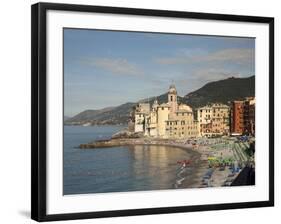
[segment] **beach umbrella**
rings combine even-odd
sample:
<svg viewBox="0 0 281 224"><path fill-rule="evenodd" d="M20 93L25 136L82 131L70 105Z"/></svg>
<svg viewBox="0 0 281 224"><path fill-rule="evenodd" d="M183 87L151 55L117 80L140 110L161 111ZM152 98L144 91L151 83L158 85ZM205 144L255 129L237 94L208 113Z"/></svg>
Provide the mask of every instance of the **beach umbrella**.
<svg viewBox="0 0 281 224"><path fill-rule="evenodd" d="M216 157L208 157L208 160L213 161L217 159Z"/></svg>

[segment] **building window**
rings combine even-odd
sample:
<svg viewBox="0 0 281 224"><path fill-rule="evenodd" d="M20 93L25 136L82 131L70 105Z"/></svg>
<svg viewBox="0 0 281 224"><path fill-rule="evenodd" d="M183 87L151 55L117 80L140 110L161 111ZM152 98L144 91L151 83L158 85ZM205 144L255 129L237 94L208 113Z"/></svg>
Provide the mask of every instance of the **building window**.
<svg viewBox="0 0 281 224"><path fill-rule="evenodd" d="M170 96L170 100L173 101L173 96Z"/></svg>

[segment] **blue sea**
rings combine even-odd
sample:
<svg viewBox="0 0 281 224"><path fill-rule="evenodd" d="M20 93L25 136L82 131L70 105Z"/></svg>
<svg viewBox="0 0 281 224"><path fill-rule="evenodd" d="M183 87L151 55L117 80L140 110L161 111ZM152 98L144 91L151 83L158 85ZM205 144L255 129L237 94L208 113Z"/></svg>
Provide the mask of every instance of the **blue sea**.
<svg viewBox="0 0 281 224"><path fill-rule="evenodd" d="M117 192L156 190L182 188L182 181L192 177L193 172L197 168L191 166L187 168L181 166L178 161L191 159L193 160L198 159L198 154L190 150L166 146L154 146L142 145L94 149L80 149L78 146L82 143L88 143L100 139L108 139L113 134L123 129L123 126L90 126L86 127L78 126L64 126L64 152L63 173L64 171L63 189L64 195L77 194Z"/></svg>

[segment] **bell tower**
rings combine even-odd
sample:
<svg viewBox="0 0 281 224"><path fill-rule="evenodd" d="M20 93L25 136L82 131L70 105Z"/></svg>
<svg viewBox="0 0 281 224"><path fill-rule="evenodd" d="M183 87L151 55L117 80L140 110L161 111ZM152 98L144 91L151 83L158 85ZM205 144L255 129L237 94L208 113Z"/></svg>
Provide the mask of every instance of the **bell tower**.
<svg viewBox="0 0 281 224"><path fill-rule="evenodd" d="M170 85L168 93L168 105L169 103L171 113L173 114L177 111L178 107L177 98L177 92L176 88L174 84L173 84L171 85Z"/></svg>

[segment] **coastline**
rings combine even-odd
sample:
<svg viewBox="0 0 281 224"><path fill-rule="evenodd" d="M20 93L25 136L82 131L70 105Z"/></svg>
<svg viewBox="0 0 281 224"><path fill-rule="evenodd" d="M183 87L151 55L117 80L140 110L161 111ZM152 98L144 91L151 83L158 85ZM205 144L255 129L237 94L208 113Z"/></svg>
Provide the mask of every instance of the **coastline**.
<svg viewBox="0 0 281 224"><path fill-rule="evenodd" d="M215 139L210 141L205 139L165 139L144 137L128 136L118 136L105 140L99 140L84 144L80 144L80 149L84 149L107 148L123 146L142 145L153 145L166 146L180 148L184 150L189 150L198 154L197 158L192 161L188 166L192 169L192 177L187 178L179 176L178 184L175 184L175 188L183 189L184 188L195 188L214 187L231 186L233 182L239 175L242 169L235 170L232 163L232 165L214 166L210 166L209 159L215 157L222 159L222 160L234 155L233 150L228 147L230 140L228 139ZM218 148L213 148L222 145Z"/></svg>
<svg viewBox="0 0 281 224"><path fill-rule="evenodd" d="M177 189L190 188L200 188L204 187L202 184L202 179L204 175L209 169L208 162L208 156L210 156L211 150L209 147L202 145L198 145L196 146L187 142L187 140L171 139L160 139L141 137L143 138L120 138L104 140L100 140L85 144L80 144L80 149L86 149L105 148L109 148L121 146L143 145L166 146L178 148L191 151L196 154L196 159L192 162L191 166L195 169L193 169L192 177L187 179L183 178L180 182L175 188Z"/></svg>
<svg viewBox="0 0 281 224"><path fill-rule="evenodd" d="M81 149L87 149L104 148L108 148L121 146L140 145L152 145L167 146L174 147L191 150L200 154L200 159L203 160L207 160L209 153L211 153L211 149L209 147L202 145L195 145L188 143L187 144L187 140L169 139L144 138L120 138L112 139L113 138L106 140L98 140L93 142L80 144L79 147Z"/></svg>

